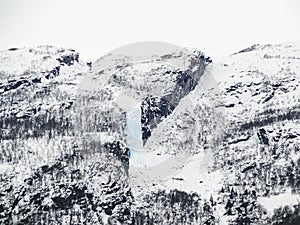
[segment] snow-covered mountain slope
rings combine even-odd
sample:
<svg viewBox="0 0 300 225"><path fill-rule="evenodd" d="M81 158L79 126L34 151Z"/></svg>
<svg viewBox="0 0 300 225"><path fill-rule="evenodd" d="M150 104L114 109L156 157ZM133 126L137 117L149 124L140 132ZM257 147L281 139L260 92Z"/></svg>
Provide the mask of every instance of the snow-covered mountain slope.
<svg viewBox="0 0 300 225"><path fill-rule="evenodd" d="M0 217L0 224L221 224L296 224L300 214L300 155L299 151L300 135L299 118L300 46L296 44L254 45L237 53L213 62L199 51L169 48L167 53L144 55L128 55L119 50L104 56L92 64L83 61L75 51L47 46L30 49L13 49L0 52Z"/></svg>
<svg viewBox="0 0 300 225"><path fill-rule="evenodd" d="M201 52L192 50L175 48L170 52L160 54L142 55L125 55L117 51L105 56L94 63L91 71L82 81L77 92L77 103L74 107L80 111L75 113L81 117L76 120L84 122L78 125L82 131L86 131L90 133L95 124L105 124L109 129L110 135L114 137L116 141L126 144L129 149L131 157L130 164L133 165L134 161L141 161L141 157L148 158L151 162L151 155L156 151L169 153L174 152L175 148L164 148L162 145L157 149L158 142L157 135L151 136L163 127L167 128L165 124L172 119L173 110L177 109L181 102L190 92L194 90L210 59L205 57ZM141 109L133 114L132 122L137 121L136 129L126 129L132 125L128 123L130 114L137 109ZM131 167L130 174L130 178L134 178L142 172L136 167ZM174 167L174 163L180 159L177 157L169 162L169 167ZM188 137L192 135L183 130L180 134ZM94 128L99 132L105 126ZM181 139L181 146L185 143L185 139ZM167 141L174 146L180 144ZM186 151L175 151L185 154ZM165 136L162 138L167 138L172 136ZM149 151L150 156L146 156ZM182 166L180 162L177 166ZM179 138L175 136L174 140ZM155 144L151 144L154 140Z"/></svg>
<svg viewBox="0 0 300 225"><path fill-rule="evenodd" d="M154 56L153 60L140 62L129 64L130 60L123 56L117 57L108 55L95 62L93 67L80 59L75 51L46 46L35 49L13 49L1 52L1 72L2 76L1 91L1 224L21 223L25 224L36 223L61 224L70 223L102 224L132 223L131 209L132 197L128 181L128 150L124 134L125 128L126 105L121 97L128 86L133 86L137 91L132 94L141 101L149 95L140 91L145 88L152 88L158 103L162 101L169 104L163 116L169 115L180 99L196 86L196 81L203 72L207 60L200 53L191 51L179 52L173 55ZM153 127L158 124L163 115L158 113ZM146 110L148 114L153 114L151 102ZM160 111L166 104L161 104L155 110ZM159 79L162 86L154 88ZM139 79L136 84L131 79ZM111 65L103 62L115 62Z"/></svg>
<svg viewBox="0 0 300 225"><path fill-rule="evenodd" d="M161 175L165 172L157 173L156 169L166 169L158 163L157 167L153 166L153 162L167 162L166 155L176 154L180 142L184 143L182 151L193 151L185 162L183 168L179 167L163 179L156 178L156 182L149 183L149 177L144 178L144 188L139 186L133 190L139 201L150 201L147 207L138 208L148 213L152 210L161 207L162 201L158 200L151 202L152 196L157 195L156 199L163 198L157 190L171 190L170 202L173 197L179 201L177 205L183 212L172 212L172 203L169 207L169 220L164 216L157 216L166 224L175 223L186 224L175 219L184 217L186 222L214 224L271 224L279 221L280 210L288 210L286 222L299 214L299 165L300 161L299 144L299 103L300 91L299 87L300 75L299 46L284 44L282 45L255 45L234 55L223 58L207 66L206 70L195 90L185 97L171 115L167 118L154 130L151 138L146 145L153 151L143 158L144 165L148 168L140 177L156 174ZM194 207L190 206L190 213L182 206L181 193L171 193L176 189L201 196L197 204L202 205L208 204L206 214L200 206L197 217L193 212ZM187 214L191 216L190 220L185 218ZM213 87L207 87L208 82Z"/></svg>
<svg viewBox="0 0 300 225"><path fill-rule="evenodd" d="M0 52L1 64L1 90L0 159L0 224L72 224L81 223L92 224L107 223L108 218L114 213L114 217L121 221L128 220L128 201L132 198L129 189L126 185L127 173L123 165L124 160L119 153L122 146L118 143L110 143L110 138L105 138L106 142L102 144L85 136L78 137L74 129L74 112L73 108L76 98L76 90L83 75L89 71L90 65L83 61L75 51L48 46L44 46L34 49L16 49Z"/></svg>

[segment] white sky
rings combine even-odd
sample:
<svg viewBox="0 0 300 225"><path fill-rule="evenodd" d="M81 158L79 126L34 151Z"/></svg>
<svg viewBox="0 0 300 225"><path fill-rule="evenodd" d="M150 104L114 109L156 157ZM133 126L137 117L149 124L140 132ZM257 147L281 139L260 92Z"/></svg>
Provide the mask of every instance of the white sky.
<svg viewBox="0 0 300 225"><path fill-rule="evenodd" d="M95 59L109 51L123 45L139 41L164 41L184 47L195 47L203 51L212 58L229 54L256 43L276 43L300 40L300 0L180 0L109 0L103 1L97 0L0 0L0 49L15 47L34 46L45 44L67 47L71 47L80 52L84 58Z"/></svg>

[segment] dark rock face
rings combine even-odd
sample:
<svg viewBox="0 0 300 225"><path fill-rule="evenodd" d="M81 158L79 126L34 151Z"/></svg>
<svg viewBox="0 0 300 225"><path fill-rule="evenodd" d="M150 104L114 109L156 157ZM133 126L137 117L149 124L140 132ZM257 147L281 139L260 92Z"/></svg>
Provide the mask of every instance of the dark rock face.
<svg viewBox="0 0 300 225"><path fill-rule="evenodd" d="M60 67L61 66L58 66L56 67L49 72L45 77L46 79L50 79L55 77L59 75ZM69 67L71 65L70 63Z"/></svg>
<svg viewBox="0 0 300 225"><path fill-rule="evenodd" d="M17 51L19 49L17 48L12 48L8 49L8 51Z"/></svg>
<svg viewBox="0 0 300 225"><path fill-rule="evenodd" d="M191 64L189 69L185 71L166 71L166 74L172 74L176 77L175 86L171 94L158 98L153 96L148 96L142 101L141 108L142 113L141 117L142 129L142 137L144 144L151 135L151 130L155 128L158 124L161 121L169 115L170 115L179 103L182 98L187 95L193 90L194 90L200 78L204 72L206 66L211 62L210 58L205 58L204 55L200 55L196 58L191 60Z"/></svg>
<svg viewBox="0 0 300 225"><path fill-rule="evenodd" d="M8 84L4 85L1 85L0 88L4 90L5 92L8 91L15 89L19 87L23 84L25 84L25 86L30 84L31 83L27 80L23 79L21 80L17 80L19 81L13 80L9 81Z"/></svg>
<svg viewBox="0 0 300 225"><path fill-rule="evenodd" d="M74 53L76 54L64 55L59 58L56 59L60 62L61 65L66 65L70 66L74 64L74 62L79 62L79 55L78 53Z"/></svg>
<svg viewBox="0 0 300 225"><path fill-rule="evenodd" d="M175 107L174 105L173 105L167 100L163 98L156 98L152 96L148 96L142 103L141 109L142 113L141 117L142 129L142 138L145 142L151 135L151 130L154 129L161 120L171 114Z"/></svg>
<svg viewBox="0 0 300 225"><path fill-rule="evenodd" d="M259 129L258 134L259 139L261 142L262 143L266 145L270 144L269 143L269 140L265 129L264 128L260 128L262 129Z"/></svg>

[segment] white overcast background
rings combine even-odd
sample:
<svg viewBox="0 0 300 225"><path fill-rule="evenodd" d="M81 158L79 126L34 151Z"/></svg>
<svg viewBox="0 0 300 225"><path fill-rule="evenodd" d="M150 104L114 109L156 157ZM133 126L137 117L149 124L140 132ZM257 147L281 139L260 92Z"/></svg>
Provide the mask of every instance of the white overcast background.
<svg viewBox="0 0 300 225"><path fill-rule="evenodd" d="M109 0L105 1L95 0L0 0L0 49L7 49L13 47L18 47L44 45L53 45L61 47L71 47L78 51L86 59L95 59L108 52L122 45L140 41L162 41L186 47L194 47L200 49L213 58L233 53L243 48L256 43L280 43L300 40L300 0L180 0Z"/></svg>

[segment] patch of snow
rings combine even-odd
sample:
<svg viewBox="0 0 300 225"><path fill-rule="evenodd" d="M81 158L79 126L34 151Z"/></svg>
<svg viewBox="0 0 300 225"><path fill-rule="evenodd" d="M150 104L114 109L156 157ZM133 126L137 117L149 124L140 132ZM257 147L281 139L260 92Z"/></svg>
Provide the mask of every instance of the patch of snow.
<svg viewBox="0 0 300 225"><path fill-rule="evenodd" d="M292 192L290 188L288 188L285 193L280 194L276 196L266 197L262 197L258 198L258 203L260 203L269 213L273 213L273 212L275 209L289 205L289 206L293 205L298 204L300 203L300 195L292 194Z"/></svg>

